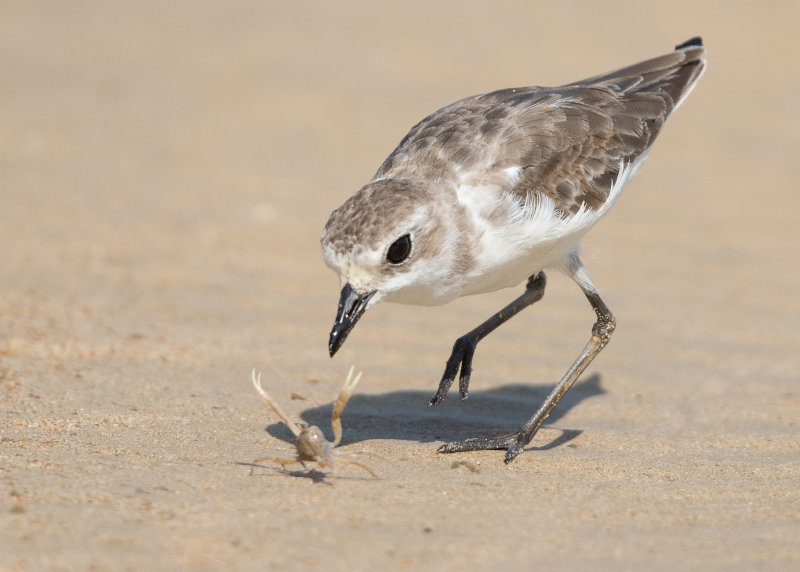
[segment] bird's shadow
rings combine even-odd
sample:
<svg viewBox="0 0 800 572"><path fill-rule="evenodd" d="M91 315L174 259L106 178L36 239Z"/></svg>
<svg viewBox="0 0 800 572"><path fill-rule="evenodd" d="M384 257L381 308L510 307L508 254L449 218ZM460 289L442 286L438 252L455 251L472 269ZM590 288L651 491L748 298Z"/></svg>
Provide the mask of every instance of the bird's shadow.
<svg viewBox="0 0 800 572"><path fill-rule="evenodd" d="M488 390L471 392L468 400L460 402L456 389L438 407L425 407L433 392L415 391L399 391L376 395L355 394L342 414L343 436L342 444L350 444L373 439L399 439L424 443L436 441L455 441L478 436L489 436L510 431L519 427L532 416L552 389L552 385L534 385L512 384ZM561 419L571 409L583 401L604 394L600 375L596 374L576 384L564 397L548 418L544 427L550 427ZM332 403L308 409L299 413L289 413L290 417L321 428L328 439L332 440L331 417ZM549 442L531 448L542 450L562 446L581 434L581 430L559 428L560 434ZM294 436L284 424L279 422L268 425L265 430L274 437L290 444L294 444Z"/></svg>

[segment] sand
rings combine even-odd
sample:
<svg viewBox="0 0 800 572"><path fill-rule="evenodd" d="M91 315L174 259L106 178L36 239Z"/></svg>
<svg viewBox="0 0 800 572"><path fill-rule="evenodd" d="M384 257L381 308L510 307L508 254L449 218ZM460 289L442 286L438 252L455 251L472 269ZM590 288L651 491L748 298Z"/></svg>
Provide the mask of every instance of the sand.
<svg viewBox="0 0 800 572"><path fill-rule="evenodd" d="M0 22L0 568L7 570L228 569L465 569L786 570L800 568L800 312L797 226L800 219L797 3L706 3L436 2L376 3L5 2ZM709 71L663 133L641 172L608 216L584 240L584 260L619 322L614 338L523 454L507 467L500 451L437 455L441 441L512 429L529 416L586 341L594 316L576 286L552 273L544 300L480 343L469 400L426 409L454 340L519 293L510 289L433 308L380 305L370 310L332 361L325 346L338 299L338 280L320 259L318 236L329 212L365 183L411 125L430 112L468 94L516 85L557 85L659 54L700 33L709 49ZM344 415L344 450L368 449L382 457L364 459L378 479L352 465L311 471L264 461L250 473L253 458L291 454L291 436L249 382L252 367L263 372L263 384L290 414L328 431L331 406L351 363L365 374Z"/></svg>

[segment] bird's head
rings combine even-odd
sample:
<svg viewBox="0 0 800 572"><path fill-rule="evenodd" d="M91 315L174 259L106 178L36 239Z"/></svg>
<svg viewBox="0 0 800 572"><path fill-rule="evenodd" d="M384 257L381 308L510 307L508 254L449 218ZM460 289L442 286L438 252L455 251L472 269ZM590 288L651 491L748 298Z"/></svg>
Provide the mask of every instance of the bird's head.
<svg viewBox="0 0 800 572"><path fill-rule="evenodd" d="M447 207L445 195L426 182L391 180L377 180L365 186L331 214L322 233L321 242L324 259L327 265L339 274L341 291L337 314L330 336L329 353L333 356L362 315L370 307L382 300L404 303L428 305L443 303L453 298L444 286L461 256L457 235L442 224L442 213Z"/></svg>

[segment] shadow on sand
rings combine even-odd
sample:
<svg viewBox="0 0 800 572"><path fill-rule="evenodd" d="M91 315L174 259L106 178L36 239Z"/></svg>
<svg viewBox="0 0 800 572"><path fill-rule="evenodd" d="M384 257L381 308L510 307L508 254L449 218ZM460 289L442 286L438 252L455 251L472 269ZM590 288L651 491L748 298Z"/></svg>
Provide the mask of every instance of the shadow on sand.
<svg viewBox="0 0 800 572"><path fill-rule="evenodd" d="M453 389L444 402L436 407L425 407L434 391L399 391L376 395L354 395L342 415L343 433L343 445L374 439L398 439L421 442L452 441L472 437L500 434L517 428L534 414L553 386L514 384L483 391L471 392L468 400L462 403L457 396L457 388ZM566 395L548 418L543 428L551 427L571 409L584 400L604 394L599 375L595 374L576 384ZM331 404L308 409L298 413L286 411L294 419L301 418L303 422L320 427L328 439L333 439L330 424L332 408ZM560 428L560 434L548 442L530 448L534 450L550 449L564 445L579 435L583 431ZM286 426L281 422L267 425L266 431L276 438L292 444L295 439ZM533 442L543 443L541 437Z"/></svg>

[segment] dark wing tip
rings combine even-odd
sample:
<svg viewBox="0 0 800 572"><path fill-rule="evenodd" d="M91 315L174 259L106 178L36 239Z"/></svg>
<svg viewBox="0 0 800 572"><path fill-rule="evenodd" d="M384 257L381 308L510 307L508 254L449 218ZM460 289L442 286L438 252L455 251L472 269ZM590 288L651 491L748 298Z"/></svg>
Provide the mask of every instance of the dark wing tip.
<svg viewBox="0 0 800 572"><path fill-rule="evenodd" d="M676 46L675 45L675 50L679 50L690 47L695 46L703 46L702 38L700 36L696 36L692 38Z"/></svg>

